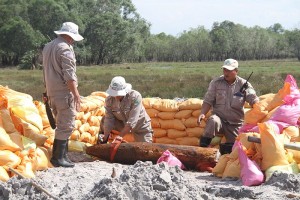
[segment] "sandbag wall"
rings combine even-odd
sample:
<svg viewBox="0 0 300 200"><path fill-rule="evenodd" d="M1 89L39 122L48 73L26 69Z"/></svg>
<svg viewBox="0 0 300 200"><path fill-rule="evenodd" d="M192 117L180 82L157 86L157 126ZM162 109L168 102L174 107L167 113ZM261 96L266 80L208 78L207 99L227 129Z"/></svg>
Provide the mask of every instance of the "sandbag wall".
<svg viewBox="0 0 300 200"><path fill-rule="evenodd" d="M173 100L169 99L151 98L143 98L143 104L147 112L151 119L152 127L154 131L153 141L156 143L173 144L183 145L198 146L199 144L199 139L204 131L205 123L205 119L201 124L201 126L198 126L197 119L200 114L200 110L203 102L203 100L196 98L192 98L182 101Z"/></svg>

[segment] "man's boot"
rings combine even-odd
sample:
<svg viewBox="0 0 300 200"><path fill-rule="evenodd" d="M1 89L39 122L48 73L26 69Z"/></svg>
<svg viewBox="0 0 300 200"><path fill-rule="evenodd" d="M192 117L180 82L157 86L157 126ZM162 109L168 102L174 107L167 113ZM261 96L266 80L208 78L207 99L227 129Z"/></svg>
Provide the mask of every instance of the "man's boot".
<svg viewBox="0 0 300 200"><path fill-rule="evenodd" d="M54 167L60 167L58 166L65 167L74 167L74 164L72 164L66 161L65 156L67 140L59 140L55 139L54 141L52 153L52 159L51 157L50 161Z"/></svg>
<svg viewBox="0 0 300 200"><path fill-rule="evenodd" d="M226 154L230 154L232 152L232 148L234 144L235 143L220 143L219 148L220 154L222 155Z"/></svg>
<svg viewBox="0 0 300 200"><path fill-rule="evenodd" d="M64 156L65 160L72 165L74 165L72 167L76 166L75 165L68 157L68 141L70 140L67 140L66 144L66 148Z"/></svg>
<svg viewBox="0 0 300 200"><path fill-rule="evenodd" d="M212 140L212 138L205 137L201 137L199 145L201 147L208 147Z"/></svg>

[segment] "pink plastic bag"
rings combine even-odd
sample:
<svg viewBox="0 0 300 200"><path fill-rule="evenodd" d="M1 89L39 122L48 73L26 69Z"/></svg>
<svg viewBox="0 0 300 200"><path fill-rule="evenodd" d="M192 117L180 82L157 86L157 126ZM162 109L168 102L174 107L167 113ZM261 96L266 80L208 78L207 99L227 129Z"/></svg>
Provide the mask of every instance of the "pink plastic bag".
<svg viewBox="0 0 300 200"><path fill-rule="evenodd" d="M237 145L239 156L239 160L241 167L241 172L240 176L242 180L243 185L248 186L253 186L260 185L264 180L264 175L255 161L250 160L244 151L240 142L238 140Z"/></svg>
<svg viewBox="0 0 300 200"><path fill-rule="evenodd" d="M176 165L180 167L181 169L185 169L185 167L178 158L177 158L168 150L167 149L157 161L157 164L162 162L166 162L169 166L176 166Z"/></svg>

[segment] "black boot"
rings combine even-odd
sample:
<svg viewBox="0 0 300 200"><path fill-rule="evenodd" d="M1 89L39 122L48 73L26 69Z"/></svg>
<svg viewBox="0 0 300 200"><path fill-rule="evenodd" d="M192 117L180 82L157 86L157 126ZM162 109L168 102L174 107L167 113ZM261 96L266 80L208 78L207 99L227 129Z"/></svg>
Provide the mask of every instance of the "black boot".
<svg viewBox="0 0 300 200"><path fill-rule="evenodd" d="M76 166L75 165L68 157L68 141L70 140L67 140L66 144L66 148L64 157L66 161L72 165L74 165L72 167Z"/></svg>
<svg viewBox="0 0 300 200"><path fill-rule="evenodd" d="M58 166L67 167L74 167L74 164L69 163L65 158L65 154L67 146L66 147L67 141L68 140L59 140L55 139L54 141L52 153L52 157L50 161L54 167L60 167Z"/></svg>
<svg viewBox="0 0 300 200"><path fill-rule="evenodd" d="M212 138L205 137L201 137L199 145L201 147L208 147L212 140Z"/></svg>
<svg viewBox="0 0 300 200"><path fill-rule="evenodd" d="M232 152L232 148L234 144L235 143L222 143L218 146L220 146L219 149L221 155L226 154L230 154Z"/></svg>

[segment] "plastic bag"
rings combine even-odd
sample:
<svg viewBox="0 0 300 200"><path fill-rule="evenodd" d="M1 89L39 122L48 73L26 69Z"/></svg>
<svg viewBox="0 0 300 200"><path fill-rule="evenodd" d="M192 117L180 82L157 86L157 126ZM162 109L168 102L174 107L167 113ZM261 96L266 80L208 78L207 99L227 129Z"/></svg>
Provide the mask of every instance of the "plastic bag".
<svg viewBox="0 0 300 200"><path fill-rule="evenodd" d="M262 182L263 184L264 176L264 175L255 161L250 160L243 149L243 148L240 142L237 142L237 146L239 154L239 159L241 167L241 172L240 176L242 180L243 185L248 186L253 186L260 185Z"/></svg>
<svg viewBox="0 0 300 200"><path fill-rule="evenodd" d="M180 167L181 169L185 169L185 167L178 158L176 158L169 150L165 150L167 151L164 151L160 158L157 160L157 164L162 162L166 162L169 166L176 166L176 165Z"/></svg>

